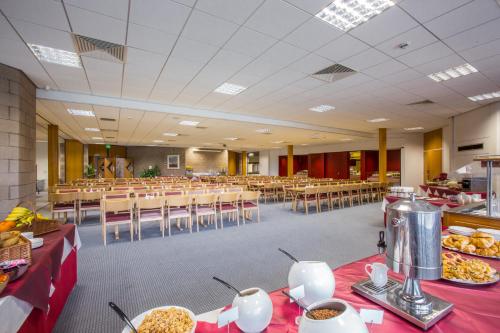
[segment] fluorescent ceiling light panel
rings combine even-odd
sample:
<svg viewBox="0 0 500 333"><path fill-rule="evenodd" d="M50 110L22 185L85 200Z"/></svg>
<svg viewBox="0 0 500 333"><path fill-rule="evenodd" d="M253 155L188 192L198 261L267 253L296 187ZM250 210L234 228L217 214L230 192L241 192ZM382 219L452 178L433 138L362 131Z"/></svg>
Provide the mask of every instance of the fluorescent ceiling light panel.
<svg viewBox="0 0 500 333"><path fill-rule="evenodd" d="M165 141L161 140L154 140L151 142L158 143L162 143Z"/></svg>
<svg viewBox="0 0 500 333"><path fill-rule="evenodd" d="M319 112L324 112L329 111L335 109L335 107L334 106L326 105L318 105L320 106L313 107L309 109L310 111Z"/></svg>
<svg viewBox="0 0 500 333"><path fill-rule="evenodd" d="M484 94L468 97L471 101L479 101L491 99L496 98L500 98L500 91L495 92L487 93Z"/></svg>
<svg viewBox="0 0 500 333"><path fill-rule="evenodd" d="M93 140L103 140L103 138L101 137L92 137Z"/></svg>
<svg viewBox="0 0 500 333"><path fill-rule="evenodd" d="M414 127L404 128L404 130L408 131L423 130L424 128L420 126L416 127Z"/></svg>
<svg viewBox="0 0 500 333"><path fill-rule="evenodd" d="M69 113L72 115L78 116L95 117L95 115L93 111L85 110L71 109L67 109L68 113Z"/></svg>
<svg viewBox="0 0 500 333"><path fill-rule="evenodd" d="M97 128L85 128L85 131L94 132L98 132L101 131Z"/></svg>
<svg viewBox="0 0 500 333"><path fill-rule="evenodd" d="M437 82L445 81L462 76L468 75L479 71L471 65L467 63L463 64L463 65L447 69L443 71L434 73L428 75L429 78Z"/></svg>
<svg viewBox="0 0 500 333"><path fill-rule="evenodd" d="M269 134L271 133L271 129L265 128L261 129L257 129L256 132L263 134Z"/></svg>
<svg viewBox="0 0 500 333"><path fill-rule="evenodd" d="M381 13L385 10L395 5L395 1L385 0L335 0L322 10L315 16L341 30L348 31L361 24L367 21L371 18Z"/></svg>
<svg viewBox="0 0 500 333"><path fill-rule="evenodd" d="M80 58L77 53L72 52L40 45L28 43L29 47L37 58L41 61L72 67L81 68Z"/></svg>
<svg viewBox="0 0 500 333"><path fill-rule="evenodd" d="M180 121L179 124L185 126L193 126L193 127L198 125L200 123L196 121L184 120L182 121Z"/></svg>
<svg viewBox="0 0 500 333"><path fill-rule="evenodd" d="M241 86L234 84L229 83L225 83L223 84L214 90L214 92L225 94L233 95L237 95L238 94L246 89L246 87Z"/></svg>
<svg viewBox="0 0 500 333"><path fill-rule="evenodd" d="M366 121L368 122L375 123L388 121L390 119L384 118L373 118L375 119L370 119Z"/></svg>
<svg viewBox="0 0 500 333"><path fill-rule="evenodd" d="M165 136L175 137L179 135L178 133L166 132L162 134Z"/></svg>
<svg viewBox="0 0 500 333"><path fill-rule="evenodd" d="M282 140L278 141L274 141L270 143L279 144L284 143L284 141Z"/></svg>
<svg viewBox="0 0 500 333"><path fill-rule="evenodd" d="M234 137L227 137L229 138L224 138L224 140L235 141L239 139L240 138Z"/></svg>
<svg viewBox="0 0 500 333"><path fill-rule="evenodd" d="M350 138L344 138L340 140L345 142L349 141L352 141L352 139Z"/></svg>

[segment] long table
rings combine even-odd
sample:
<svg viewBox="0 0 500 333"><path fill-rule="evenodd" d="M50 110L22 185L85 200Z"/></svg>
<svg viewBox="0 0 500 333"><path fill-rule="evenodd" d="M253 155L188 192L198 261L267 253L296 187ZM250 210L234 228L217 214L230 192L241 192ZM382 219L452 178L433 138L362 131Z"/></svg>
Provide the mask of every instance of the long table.
<svg viewBox="0 0 500 333"><path fill-rule="evenodd" d="M77 251L80 246L80 241L76 227L72 224L60 225L60 230L42 236L44 240L43 247L32 250L32 264L24 275L17 280L10 283L0 296L0 333L11 333L15 332L28 333L46 333L51 332L77 280Z"/></svg>
<svg viewBox="0 0 500 333"><path fill-rule="evenodd" d="M500 313L497 308L500 303L500 283L491 286L471 288L462 287L443 280L421 282L423 290L431 294L453 303L455 307L452 312L428 330L429 333L446 333L450 332L473 333L496 332L500 324ZM376 262L384 262L385 257L377 254L340 267L334 270L336 285L334 297L342 299L351 304L358 312L361 308L383 310L380 306L353 292L351 286L355 283L367 277L364 268L366 264ZM280 289L270 293L274 308L273 317L270 325L265 332L270 333L298 333L298 327L295 323L295 318L298 313L297 305L290 303L288 298L283 296ZM385 311L382 325L374 324L369 327L370 333L397 333L401 332L410 333L424 331L389 311ZM197 333L204 333L227 332L227 328L217 329L216 319L222 309L198 315ZM484 259L495 269L500 270L500 260ZM240 332L234 323L230 325L229 332L233 333ZM402 282L403 277L390 271L389 275Z"/></svg>

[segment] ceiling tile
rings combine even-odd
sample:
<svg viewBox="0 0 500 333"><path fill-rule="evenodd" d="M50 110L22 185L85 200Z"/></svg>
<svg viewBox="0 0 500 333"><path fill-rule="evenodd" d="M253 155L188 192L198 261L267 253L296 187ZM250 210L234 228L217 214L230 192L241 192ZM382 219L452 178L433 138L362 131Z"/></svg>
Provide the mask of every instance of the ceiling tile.
<svg viewBox="0 0 500 333"><path fill-rule="evenodd" d="M443 82L443 86L444 85L453 90L465 96L474 96L480 94L496 91L498 91L500 87L480 73L475 73L470 75L465 76Z"/></svg>
<svg viewBox="0 0 500 333"><path fill-rule="evenodd" d="M414 17L421 22L426 22L436 17L444 14L456 8L464 5L471 2L473 0L441 0L437 1L433 0L405 0L397 4L401 7L410 13Z"/></svg>
<svg viewBox="0 0 500 333"><path fill-rule="evenodd" d="M129 48L127 54L127 61L125 65L125 71L129 73L129 75L139 76L152 78L154 80L158 75L163 65L167 59L165 55L161 55L133 48Z"/></svg>
<svg viewBox="0 0 500 333"><path fill-rule="evenodd" d="M159 30L136 24L130 23L128 29L127 44L130 46L148 51L160 53L166 55L170 53L175 42L177 38L177 35L172 34Z"/></svg>
<svg viewBox="0 0 500 333"><path fill-rule="evenodd" d="M400 8L395 6L372 18L367 22L351 30L349 33L354 36L371 45L375 45L417 26L418 22L413 19Z"/></svg>
<svg viewBox="0 0 500 333"><path fill-rule="evenodd" d="M332 0L284 0L287 2L314 15L315 15L324 8L332 2Z"/></svg>
<svg viewBox="0 0 500 333"><path fill-rule="evenodd" d="M179 34L191 10L191 8L173 1L165 0L144 0L142 1L131 1L130 16L130 22L139 24L150 27L173 34Z"/></svg>
<svg viewBox="0 0 500 333"><path fill-rule="evenodd" d="M481 45L500 38L500 19L496 19L476 27L455 35L443 41L456 51L460 51Z"/></svg>
<svg viewBox="0 0 500 333"><path fill-rule="evenodd" d="M376 78L381 78L388 75L407 69L407 66L395 60L391 59L391 60L385 62L374 66L369 68L365 70L362 72Z"/></svg>
<svg viewBox="0 0 500 333"><path fill-rule="evenodd" d="M261 61L267 62L275 64L281 68L287 66L293 62L301 58L307 54L307 51L298 48L285 42L279 42L265 52L259 59Z"/></svg>
<svg viewBox="0 0 500 333"><path fill-rule="evenodd" d="M397 72L393 74L386 76L382 78L383 81L392 84L396 84L407 81L413 80L417 78L420 78L424 75L412 69L408 69L400 72Z"/></svg>
<svg viewBox="0 0 500 333"><path fill-rule="evenodd" d="M196 8L202 11L206 12L210 14L238 24L243 24L246 20L259 5L265 1L261 0L254 0L250 1L246 0L199 0L196 4Z"/></svg>
<svg viewBox="0 0 500 333"><path fill-rule="evenodd" d="M71 34L68 32L46 27L16 19L11 19L11 22L22 37L26 43L32 43L73 52L75 52Z"/></svg>
<svg viewBox="0 0 500 333"><path fill-rule="evenodd" d="M464 59L456 54L452 54L452 55L445 57L423 64L424 65L415 66L414 69L426 75L437 72L442 71L454 67L462 65L465 63Z"/></svg>
<svg viewBox="0 0 500 333"><path fill-rule="evenodd" d="M431 21L425 23L425 26L440 38L444 39L463 31L474 27L493 19L500 17L500 6L494 1L476 0L454 10Z"/></svg>
<svg viewBox="0 0 500 333"><path fill-rule="evenodd" d="M419 49L434 42L438 41L434 36L421 26L412 29L382 43L377 45L376 48L381 51L393 57L398 57L405 54ZM403 49L398 46L405 41L409 46Z"/></svg>
<svg viewBox="0 0 500 333"><path fill-rule="evenodd" d="M181 37L178 41L172 53L172 57L184 58L189 61L197 63L207 63L213 56L217 52L218 48L212 45L196 41Z"/></svg>
<svg viewBox="0 0 500 333"><path fill-rule="evenodd" d="M274 37L280 39L293 30L308 19L310 15L295 7L281 0L267 0L250 18L245 24L247 27Z"/></svg>
<svg viewBox="0 0 500 333"><path fill-rule="evenodd" d="M0 15L0 38L9 39L19 41L19 37L15 31L3 15ZM10 21L12 22L16 19L12 19Z"/></svg>
<svg viewBox="0 0 500 333"><path fill-rule="evenodd" d="M81 56L93 94L104 96L112 96L119 97L121 92L121 86L123 66L122 64L90 58L85 56Z"/></svg>
<svg viewBox="0 0 500 333"><path fill-rule="evenodd" d="M411 52L396 58L400 61L411 67L417 66L455 53L451 49L441 42L437 42Z"/></svg>
<svg viewBox="0 0 500 333"><path fill-rule="evenodd" d="M61 90L68 91L77 92L90 93L89 86L83 69L79 68L64 66L59 65L50 63L44 63L44 67L45 67L47 71L56 82L58 86Z"/></svg>
<svg viewBox="0 0 500 333"><path fill-rule="evenodd" d="M470 49L468 49L461 52L460 51L460 55L464 57L468 61L475 61L491 57L496 55L500 55L500 38L496 40Z"/></svg>
<svg viewBox="0 0 500 333"><path fill-rule="evenodd" d="M362 70L381 63L389 60L390 58L381 52L373 48L370 48L358 54L348 58L342 61L342 65L344 65L358 71Z"/></svg>
<svg viewBox="0 0 500 333"><path fill-rule="evenodd" d="M261 54L270 47L278 41L271 37L256 31L249 29L245 27L241 27L224 46L224 49L237 52L246 55L253 57L256 57Z"/></svg>
<svg viewBox="0 0 500 333"><path fill-rule="evenodd" d="M322 69L332 65L332 61L312 53L311 53L289 65L289 68L298 71L308 74L312 74Z"/></svg>
<svg viewBox="0 0 500 333"><path fill-rule="evenodd" d="M103 40L109 42L120 44L125 44L126 26L126 22L107 16L72 6L66 6L68 14L74 33Z"/></svg>
<svg viewBox="0 0 500 333"><path fill-rule="evenodd" d="M69 26L61 2L50 0L2 0L0 3L0 8L8 18L15 18L61 30L70 31Z"/></svg>
<svg viewBox="0 0 500 333"><path fill-rule="evenodd" d="M366 49L369 47L368 45L346 34L336 39L314 52L322 56L337 62L345 59Z"/></svg>
<svg viewBox="0 0 500 333"><path fill-rule="evenodd" d="M202 42L220 47L224 44L237 29L238 25L202 12L198 10L194 10L191 15L182 33L182 37Z"/></svg>
<svg viewBox="0 0 500 333"><path fill-rule="evenodd" d="M344 33L341 30L337 29L331 25L315 17L311 17L308 21L286 36L284 40L294 45L309 51L313 51L340 36Z"/></svg>
<svg viewBox="0 0 500 333"><path fill-rule="evenodd" d="M69 5L73 5L90 11L98 12L98 13L116 18L127 21L129 0L64 0L65 4Z"/></svg>

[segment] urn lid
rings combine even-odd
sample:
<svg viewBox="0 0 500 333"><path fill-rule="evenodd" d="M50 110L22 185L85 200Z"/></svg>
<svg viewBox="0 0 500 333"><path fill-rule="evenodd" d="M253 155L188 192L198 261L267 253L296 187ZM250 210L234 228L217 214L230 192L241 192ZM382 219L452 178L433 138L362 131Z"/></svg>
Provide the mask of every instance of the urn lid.
<svg viewBox="0 0 500 333"><path fill-rule="evenodd" d="M394 210L401 212L416 213L432 213L441 212L440 208L424 200L416 200L415 193L411 193L409 198L403 198L387 206L387 211Z"/></svg>

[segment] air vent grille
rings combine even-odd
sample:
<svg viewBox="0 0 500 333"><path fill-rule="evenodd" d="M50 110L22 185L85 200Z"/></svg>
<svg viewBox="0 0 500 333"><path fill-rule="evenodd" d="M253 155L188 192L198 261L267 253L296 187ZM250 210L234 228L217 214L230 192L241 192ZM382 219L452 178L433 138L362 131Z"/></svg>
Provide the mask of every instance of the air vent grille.
<svg viewBox="0 0 500 333"><path fill-rule="evenodd" d="M87 56L103 60L111 61L115 62L124 63L126 59L126 48L122 45L109 42L89 37L76 34L72 34L73 40L78 54Z"/></svg>
<svg viewBox="0 0 500 333"><path fill-rule="evenodd" d="M201 126L197 126L194 128L199 129L203 130L208 128L207 127Z"/></svg>
<svg viewBox="0 0 500 333"><path fill-rule="evenodd" d="M340 64L334 64L317 72L311 75L311 77L327 82L333 82L347 77L353 75L358 72L348 67L344 66Z"/></svg>
<svg viewBox="0 0 500 333"><path fill-rule="evenodd" d="M116 120L117 119L107 118L100 118L101 121L115 122Z"/></svg>
<svg viewBox="0 0 500 333"><path fill-rule="evenodd" d="M409 106L419 105L423 105L434 104L434 102L430 100L426 99L428 100L425 100L414 102L407 104Z"/></svg>

